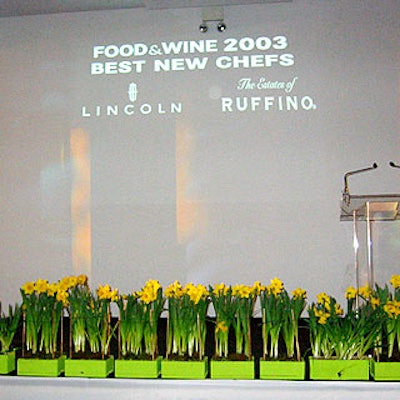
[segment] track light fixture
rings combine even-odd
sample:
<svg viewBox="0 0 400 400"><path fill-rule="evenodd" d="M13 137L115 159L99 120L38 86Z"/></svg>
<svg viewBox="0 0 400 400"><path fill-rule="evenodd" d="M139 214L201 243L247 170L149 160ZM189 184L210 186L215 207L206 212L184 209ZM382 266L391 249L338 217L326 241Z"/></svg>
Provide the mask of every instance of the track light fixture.
<svg viewBox="0 0 400 400"><path fill-rule="evenodd" d="M199 28L200 32L205 33L208 31L208 27L206 23L203 20L202 24L200 24Z"/></svg>
<svg viewBox="0 0 400 400"><path fill-rule="evenodd" d="M226 24L222 21L218 23L217 28L219 32L222 32L226 30Z"/></svg>
<svg viewBox="0 0 400 400"><path fill-rule="evenodd" d="M213 6L209 7L202 7L202 22L199 27L200 32L205 33L208 31L208 23L213 22L217 24L217 30L220 32L224 32L227 28L224 22L224 10L222 6Z"/></svg>
<svg viewBox="0 0 400 400"><path fill-rule="evenodd" d="M206 22L207 21L203 21L200 25L199 27L199 31L203 33L206 33L208 30L208 26ZM220 32L224 32L226 29L227 28L225 23L222 21L220 21L217 26L217 30Z"/></svg>

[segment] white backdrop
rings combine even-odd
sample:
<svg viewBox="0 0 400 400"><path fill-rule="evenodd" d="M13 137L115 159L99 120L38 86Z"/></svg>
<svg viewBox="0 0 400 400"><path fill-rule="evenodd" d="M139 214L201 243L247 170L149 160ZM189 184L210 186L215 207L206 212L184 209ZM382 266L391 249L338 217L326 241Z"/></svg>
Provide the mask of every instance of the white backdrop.
<svg viewBox="0 0 400 400"><path fill-rule="evenodd" d="M226 32L218 33L213 23L206 34L200 33L201 9L108 11L40 16L3 18L0 22L0 165L1 261L0 300L5 304L20 300L19 288L25 281L45 278L53 281L70 274L88 273L92 286L106 282L124 292L139 289L147 279L156 278L165 286L174 280L205 284L266 282L278 275L290 291L299 285L307 290L311 299L322 290L339 297L354 280L351 224L338 220L344 172L379 163L377 170L349 178L350 193L399 193L400 171L389 167L388 161L399 161L399 75L400 9L398 1L353 1L349 2L296 0L289 3L225 7ZM399 271L398 262L400 250L398 221L374 224L374 261L377 281L383 283ZM363 283L365 279L365 263L361 256Z"/></svg>

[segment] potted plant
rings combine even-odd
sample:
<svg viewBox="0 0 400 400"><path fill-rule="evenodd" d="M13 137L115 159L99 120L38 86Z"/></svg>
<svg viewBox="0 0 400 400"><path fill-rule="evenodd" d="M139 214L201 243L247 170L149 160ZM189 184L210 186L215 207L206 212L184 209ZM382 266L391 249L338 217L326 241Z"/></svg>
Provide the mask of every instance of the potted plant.
<svg viewBox="0 0 400 400"><path fill-rule="evenodd" d="M210 292L211 300L215 310L216 318L214 334L215 340L215 350L213 358L210 365L212 379L254 379L255 375L255 368L252 356L251 331L251 320L254 310L254 305L261 288L260 282L256 281L253 286L243 285L228 286L223 283L210 287ZM231 332L234 336L234 349L229 349L229 336Z"/></svg>
<svg viewBox="0 0 400 400"><path fill-rule="evenodd" d="M369 362L368 355L374 347L380 335L382 326L382 312L377 306L378 302L371 289L367 285L357 290L351 287L346 290L347 306L346 315L334 298L324 293L318 294L318 302L312 304L309 309L310 337L313 356L309 358L310 368L310 379L319 380L369 380Z"/></svg>
<svg viewBox="0 0 400 400"><path fill-rule="evenodd" d="M384 314L384 318L382 334L374 353L375 357L371 362L371 374L376 381L400 381L400 275L393 275L390 280L391 289L387 283L383 288L376 284L376 290L380 306Z"/></svg>
<svg viewBox="0 0 400 400"><path fill-rule="evenodd" d="M113 328L111 325L110 303L118 300L118 290L111 288L108 284L99 286L96 293L92 293L89 289L86 282L81 282L71 287L69 299L70 299L69 310L71 325L71 336L70 356L65 362L65 376L83 377L106 377L114 371L114 358L110 353L110 342L117 327L117 323Z"/></svg>
<svg viewBox="0 0 400 400"><path fill-rule="evenodd" d="M168 286L165 293L168 303L167 346L166 359L162 361L161 373L163 378L182 379L204 379L208 373L208 360L205 354L206 326L206 319L209 302L208 290L205 286L200 284L196 285L190 283L183 287L177 280L174 283Z"/></svg>
<svg viewBox="0 0 400 400"><path fill-rule="evenodd" d="M20 290L22 296L23 318L22 358L18 359L17 366L18 375L39 376L58 376L63 372L65 356L63 354L62 333L59 338L60 327L62 327L63 312L67 296L65 291L60 282L50 283L46 280L37 278L36 282L28 282L23 285Z"/></svg>
<svg viewBox="0 0 400 400"><path fill-rule="evenodd" d="M12 347L13 340L16 333L19 327L21 316L21 309L20 305L16 303L13 308L10 304L8 310L8 316L2 310L1 301L0 303L0 374L9 374L15 370L16 362L16 356L15 351Z"/></svg>
<svg viewBox="0 0 400 400"><path fill-rule="evenodd" d="M158 352L158 322L163 309L165 300L163 296L162 288L157 280L149 280L140 291L127 295L120 296L117 302L119 310L119 336L118 340L119 344L118 358L115 362L115 377L122 378L158 378L161 370L161 357Z"/></svg>
<svg viewBox="0 0 400 400"><path fill-rule="evenodd" d="M260 299L262 314L262 324L263 356L260 362L260 379L282 379L301 380L305 378L305 361L301 358L299 339L299 323L300 317L305 308L306 302L306 291L300 288L295 289L290 296L286 290L282 281L278 278L275 278L270 281L270 285L262 288L260 295ZM279 347L279 341L282 338L286 348L285 354L280 354Z"/></svg>

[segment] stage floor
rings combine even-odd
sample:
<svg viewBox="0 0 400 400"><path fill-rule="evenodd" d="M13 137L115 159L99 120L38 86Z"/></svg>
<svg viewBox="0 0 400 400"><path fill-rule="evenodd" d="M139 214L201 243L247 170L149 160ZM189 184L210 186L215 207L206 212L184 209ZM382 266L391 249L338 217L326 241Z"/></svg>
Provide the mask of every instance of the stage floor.
<svg viewBox="0 0 400 400"><path fill-rule="evenodd" d="M253 380L249 381L231 380L203 380L199 381L187 380L168 380L102 379L74 378L36 378L12 376L0 376L0 400L7 400L97 400L102 399L129 400L133 399L144 400L154 399L159 400L242 400L246 399L259 400L273 399L278 400L298 400L302 399L323 400L370 400L380 397L386 400L398 400L400 396L400 383L394 382L381 383L375 382L351 382L303 381L299 382L289 381L267 381Z"/></svg>

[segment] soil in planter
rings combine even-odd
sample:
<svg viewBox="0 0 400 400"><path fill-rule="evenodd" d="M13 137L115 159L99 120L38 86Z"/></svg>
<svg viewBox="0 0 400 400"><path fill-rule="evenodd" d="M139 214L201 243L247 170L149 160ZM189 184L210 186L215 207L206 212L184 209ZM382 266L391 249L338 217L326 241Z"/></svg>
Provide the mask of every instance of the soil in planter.
<svg viewBox="0 0 400 400"><path fill-rule="evenodd" d="M398 350L394 350L396 351L393 351L393 354L391 358L388 357L387 354L383 353L384 354L379 355L379 361L382 362L400 362L400 353Z"/></svg>
<svg viewBox="0 0 400 400"><path fill-rule="evenodd" d="M383 341L382 345L381 354L379 354L379 361L382 362L400 362L400 350L397 345L398 344L395 344L391 358L388 357L388 346L386 341ZM377 358L374 352L370 354L376 359Z"/></svg>
<svg viewBox="0 0 400 400"><path fill-rule="evenodd" d="M36 353L34 354L30 351L26 351L25 350L23 359L40 359L47 360L56 359L63 355L61 352L56 352L54 355L41 352Z"/></svg>
<svg viewBox="0 0 400 400"><path fill-rule="evenodd" d="M200 361L199 356L199 354L195 352L192 356L187 355L169 354L167 360L172 361Z"/></svg>
<svg viewBox="0 0 400 400"><path fill-rule="evenodd" d="M103 356L101 353L93 353L89 351L84 351L86 352L73 352L71 358L72 359L78 359L97 360L102 360L108 358L108 355Z"/></svg>
<svg viewBox="0 0 400 400"><path fill-rule="evenodd" d="M290 358L283 355L282 355L277 358L273 358L266 356L264 357L266 358L261 358L261 360L268 361L291 361L296 362L299 360L295 357L292 357Z"/></svg>
<svg viewBox="0 0 400 400"><path fill-rule="evenodd" d="M157 358L157 355L154 359L148 354L141 354L137 355L133 354L127 354L124 356L121 355L119 359L122 360L134 360L145 361L149 361L153 360Z"/></svg>
<svg viewBox="0 0 400 400"><path fill-rule="evenodd" d="M222 360L229 361L251 361L251 359L245 355L243 354L238 354L235 353L231 354L227 357L222 357L216 356L212 357L212 360L219 361L224 361Z"/></svg>

